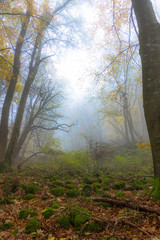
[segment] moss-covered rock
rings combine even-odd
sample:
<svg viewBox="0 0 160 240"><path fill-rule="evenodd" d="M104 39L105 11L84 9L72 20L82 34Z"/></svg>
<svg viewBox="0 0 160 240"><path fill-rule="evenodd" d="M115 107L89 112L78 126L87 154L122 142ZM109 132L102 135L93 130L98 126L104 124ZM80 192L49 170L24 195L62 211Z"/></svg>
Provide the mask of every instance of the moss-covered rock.
<svg viewBox="0 0 160 240"><path fill-rule="evenodd" d="M42 211L43 218L44 217L46 219L50 218L50 217L56 213L56 212L53 208L49 207L48 207L46 208Z"/></svg>
<svg viewBox="0 0 160 240"><path fill-rule="evenodd" d="M75 230L80 230L83 224L91 219L90 218L89 216L86 216L89 215L89 211L88 213L87 209L77 206L73 208L70 213L70 220L72 224L73 225ZM84 212L85 214L83 214ZM86 213L87 215L85 215Z"/></svg>
<svg viewBox="0 0 160 240"><path fill-rule="evenodd" d="M68 189L75 189L76 187L76 185L74 184L66 184L65 188L66 187Z"/></svg>
<svg viewBox="0 0 160 240"><path fill-rule="evenodd" d="M27 194L35 194L38 190L39 192L39 186L35 183L26 183L28 184L24 184L23 183L22 188L25 192Z"/></svg>
<svg viewBox="0 0 160 240"><path fill-rule="evenodd" d="M35 218L34 218L30 220L29 221L26 226L25 231L28 235L29 234L33 232L35 232L41 228L41 223Z"/></svg>
<svg viewBox="0 0 160 240"><path fill-rule="evenodd" d="M125 198L125 196L123 192L121 191L119 191L116 195L118 198L123 199Z"/></svg>
<svg viewBox="0 0 160 240"><path fill-rule="evenodd" d="M105 230L105 224L102 222L95 222L93 223L92 223L85 225L83 229L82 228L82 232L86 232L99 233Z"/></svg>
<svg viewBox="0 0 160 240"><path fill-rule="evenodd" d="M28 194L24 196L24 200L30 200L34 198L34 194L28 193L30 194Z"/></svg>
<svg viewBox="0 0 160 240"><path fill-rule="evenodd" d="M84 177L84 183L87 184L92 184L92 179L89 177Z"/></svg>
<svg viewBox="0 0 160 240"><path fill-rule="evenodd" d="M92 192L92 187L89 185L87 184L83 186L82 190L82 194L85 196L90 196Z"/></svg>
<svg viewBox="0 0 160 240"><path fill-rule="evenodd" d="M55 196L63 196L65 192L65 188L53 188L49 191Z"/></svg>
<svg viewBox="0 0 160 240"><path fill-rule="evenodd" d="M13 225L13 223L5 223L1 225L0 226L0 230L2 230L3 231L8 229L12 227Z"/></svg>
<svg viewBox="0 0 160 240"><path fill-rule="evenodd" d="M111 180L110 178L105 178L102 182L102 186L104 190L108 190L110 186Z"/></svg>
<svg viewBox="0 0 160 240"><path fill-rule="evenodd" d="M126 188L125 187L125 182L122 180L120 180L120 181L114 184L113 187L114 189L119 190Z"/></svg>
<svg viewBox="0 0 160 240"><path fill-rule="evenodd" d="M0 200L0 204L14 204L14 203L11 199L7 198L2 199Z"/></svg>
<svg viewBox="0 0 160 240"><path fill-rule="evenodd" d="M58 220L57 221L61 228L66 229L68 230L70 226L70 216L66 216L58 218Z"/></svg>
<svg viewBox="0 0 160 240"><path fill-rule="evenodd" d="M132 186L137 190L142 190L146 188L146 187L142 180L140 179L134 179L132 182Z"/></svg>
<svg viewBox="0 0 160 240"><path fill-rule="evenodd" d="M77 197L80 195L79 191L78 191L74 189L70 190L69 189L66 193L66 197L68 198L72 198Z"/></svg>
<svg viewBox="0 0 160 240"><path fill-rule="evenodd" d="M30 209L27 208L25 209L20 210L19 215L19 219L26 219L30 214L30 217L38 216L38 213L35 211L30 210Z"/></svg>
<svg viewBox="0 0 160 240"><path fill-rule="evenodd" d="M54 209L58 209L59 207L58 203L56 202L58 201L52 201L51 203L51 207Z"/></svg>

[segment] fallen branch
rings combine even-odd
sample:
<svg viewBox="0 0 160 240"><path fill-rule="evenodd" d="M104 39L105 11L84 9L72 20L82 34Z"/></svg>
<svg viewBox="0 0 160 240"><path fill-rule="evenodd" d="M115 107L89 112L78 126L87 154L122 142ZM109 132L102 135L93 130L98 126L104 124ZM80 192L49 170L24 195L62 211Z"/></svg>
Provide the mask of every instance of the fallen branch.
<svg viewBox="0 0 160 240"><path fill-rule="evenodd" d="M148 212L153 213L157 213L155 214L160 215L160 208L156 209L158 208L148 207L150 206L140 204L136 202L134 202L127 200L121 200L110 198L104 198L99 197L95 198L92 198L93 201L98 202L107 202L112 203L112 204L117 206L130 208L133 209L140 211Z"/></svg>

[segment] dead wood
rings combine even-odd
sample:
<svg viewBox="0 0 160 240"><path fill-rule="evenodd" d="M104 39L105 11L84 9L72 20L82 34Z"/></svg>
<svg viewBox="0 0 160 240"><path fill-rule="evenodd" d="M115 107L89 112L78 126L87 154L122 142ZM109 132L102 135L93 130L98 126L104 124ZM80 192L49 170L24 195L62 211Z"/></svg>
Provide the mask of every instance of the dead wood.
<svg viewBox="0 0 160 240"><path fill-rule="evenodd" d="M160 208L148 207L150 206L140 204L137 202L135 202L127 200L120 200L112 198L107 198L95 197L97 198L92 198L93 201L98 202L108 202L112 204L117 206L130 208L133 209L140 211L148 212L153 213L157 213L155 214L160 215Z"/></svg>

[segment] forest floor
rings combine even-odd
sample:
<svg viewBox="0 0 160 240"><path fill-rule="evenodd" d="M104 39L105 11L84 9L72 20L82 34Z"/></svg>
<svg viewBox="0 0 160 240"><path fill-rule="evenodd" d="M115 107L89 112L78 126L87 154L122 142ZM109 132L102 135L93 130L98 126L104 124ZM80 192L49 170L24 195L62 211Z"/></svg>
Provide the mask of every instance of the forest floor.
<svg viewBox="0 0 160 240"><path fill-rule="evenodd" d="M78 240L83 239L88 240L92 239L111 240L131 239L135 240L146 239L152 239L156 240L160 239L160 201L153 201L151 195L149 194L153 180L151 177L141 178L137 179L130 177L125 179L118 179L113 176L107 175L74 175L76 176L65 175L60 177L58 174L49 174L45 172L33 170L35 171L23 171L19 173L3 174L0 175L0 239L15 240L27 239L52 240ZM94 197L100 197L117 200L125 202L131 202L135 204L135 207L131 207L119 206L111 202L95 201ZM144 211L139 209L138 205L144 205L149 209L155 209L155 212Z"/></svg>

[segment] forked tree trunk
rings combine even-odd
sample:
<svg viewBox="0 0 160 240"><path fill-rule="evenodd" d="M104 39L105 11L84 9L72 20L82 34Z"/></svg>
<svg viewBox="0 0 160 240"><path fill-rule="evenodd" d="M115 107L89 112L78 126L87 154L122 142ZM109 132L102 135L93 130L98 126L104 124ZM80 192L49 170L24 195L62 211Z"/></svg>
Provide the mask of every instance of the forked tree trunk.
<svg viewBox="0 0 160 240"><path fill-rule="evenodd" d="M155 15L152 4L150 0L132 0L133 5L138 24L139 32L140 53L142 64L143 93L143 100L145 116L149 135L151 144L153 160L154 170L154 176L159 180L158 187L160 191L160 26ZM160 198L160 192L159 195Z"/></svg>

